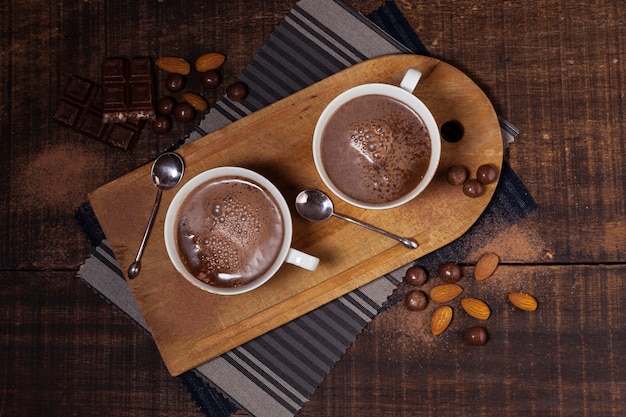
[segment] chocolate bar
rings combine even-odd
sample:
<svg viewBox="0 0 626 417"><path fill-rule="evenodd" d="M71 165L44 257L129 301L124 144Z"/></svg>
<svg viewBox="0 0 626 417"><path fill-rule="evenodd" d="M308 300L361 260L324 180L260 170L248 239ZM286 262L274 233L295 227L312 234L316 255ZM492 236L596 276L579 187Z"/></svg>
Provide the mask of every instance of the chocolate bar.
<svg viewBox="0 0 626 417"><path fill-rule="evenodd" d="M122 123L103 123L103 104L101 87L94 83L76 76L72 76L52 117L57 122L79 133L107 144L114 147L126 150L132 148L145 124L143 120L136 121L128 120Z"/></svg>
<svg viewBox="0 0 626 417"><path fill-rule="evenodd" d="M131 59L119 58L108 58L103 61L102 66L103 116L103 121L116 123L128 120L155 120L154 77L153 65L151 58L135 58Z"/></svg>

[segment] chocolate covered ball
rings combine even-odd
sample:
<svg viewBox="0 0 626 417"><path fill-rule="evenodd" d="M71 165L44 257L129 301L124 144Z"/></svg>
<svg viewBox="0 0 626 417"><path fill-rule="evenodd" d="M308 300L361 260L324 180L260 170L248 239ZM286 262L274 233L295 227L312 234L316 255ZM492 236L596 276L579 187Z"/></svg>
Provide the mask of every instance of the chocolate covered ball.
<svg viewBox="0 0 626 417"><path fill-rule="evenodd" d="M483 187L482 183L475 179L468 179L463 185L463 193L467 196L472 198L479 197L483 192Z"/></svg>
<svg viewBox="0 0 626 417"><path fill-rule="evenodd" d="M455 283L461 279L462 273L460 266L453 262L447 262L440 265L438 271L438 277L443 281L447 283Z"/></svg>
<svg viewBox="0 0 626 417"><path fill-rule="evenodd" d="M226 92L228 98L234 101L239 101L245 99L248 95L248 87L244 83L240 82L235 82L227 87Z"/></svg>
<svg viewBox="0 0 626 417"><path fill-rule="evenodd" d="M497 178L497 173L496 169L492 166L488 164L485 164L480 166L477 170L477 179L480 183L485 184L489 184L494 182Z"/></svg>
<svg viewBox="0 0 626 417"><path fill-rule="evenodd" d="M173 112L176 103L174 99L170 97L164 97L160 99L159 99L156 106L157 110L157 113L161 115L170 116Z"/></svg>
<svg viewBox="0 0 626 417"><path fill-rule="evenodd" d="M178 121L185 122L189 122L195 118L195 110L192 105L186 102L181 102L176 105L173 112L174 118Z"/></svg>
<svg viewBox="0 0 626 417"><path fill-rule="evenodd" d="M476 326L470 328L466 330L465 335L465 339L468 344L474 346L481 346L487 343L488 339L488 334L485 328L480 326Z"/></svg>
<svg viewBox="0 0 626 417"><path fill-rule="evenodd" d="M462 166L458 165L453 165L447 170L446 174L446 178L449 184L456 186L460 186L460 185L464 184L468 177L468 173L466 168Z"/></svg>
<svg viewBox="0 0 626 417"><path fill-rule="evenodd" d="M221 81L221 77L220 73L216 70L207 70L201 74L201 83L203 87L210 89L216 88L220 85Z"/></svg>
<svg viewBox="0 0 626 417"><path fill-rule="evenodd" d="M183 90L185 86L186 82L185 77L180 74L172 73L167 76L165 81L165 85L168 91L175 93Z"/></svg>
<svg viewBox="0 0 626 417"><path fill-rule="evenodd" d="M171 130L172 126L171 120L168 116L162 115L158 115L152 123L152 128L153 132L159 134L163 134L167 133Z"/></svg>
<svg viewBox="0 0 626 417"><path fill-rule="evenodd" d="M415 290L408 293L405 298L405 304L406 308L412 311L420 311L425 309L428 303L428 299L426 295L421 290Z"/></svg>
<svg viewBox="0 0 626 417"><path fill-rule="evenodd" d="M424 284L427 280L427 273L422 267L416 266L408 268L405 274L405 280L407 284L414 286L420 286Z"/></svg>

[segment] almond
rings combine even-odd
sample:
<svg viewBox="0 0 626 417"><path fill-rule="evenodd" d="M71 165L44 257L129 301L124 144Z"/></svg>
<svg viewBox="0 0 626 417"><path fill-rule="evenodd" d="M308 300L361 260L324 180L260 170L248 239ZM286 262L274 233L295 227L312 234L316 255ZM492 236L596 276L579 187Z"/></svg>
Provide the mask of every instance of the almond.
<svg viewBox="0 0 626 417"><path fill-rule="evenodd" d="M183 99L187 102L198 111L204 112L208 110L209 107L208 104L204 98L197 94L188 92L183 92L182 95Z"/></svg>
<svg viewBox="0 0 626 417"><path fill-rule="evenodd" d="M195 67L198 72L204 72L210 70L216 69L221 66L224 62L226 58L223 54L217 52L213 52L204 54L197 58L195 62Z"/></svg>
<svg viewBox="0 0 626 417"><path fill-rule="evenodd" d="M434 302L441 303L445 303L450 301L454 299L458 296L463 292L463 288L456 284L442 284L432 288L430 291L430 297Z"/></svg>
<svg viewBox="0 0 626 417"><path fill-rule="evenodd" d="M175 73L184 75L188 75L191 71L191 67L189 63L185 59L178 57L163 57L158 59L155 63L157 67L161 69L170 73Z"/></svg>
<svg viewBox="0 0 626 417"><path fill-rule="evenodd" d="M450 306L439 306L433 313L431 320L431 330L434 335L438 335L444 332L448 327L452 319L453 311Z"/></svg>
<svg viewBox="0 0 626 417"><path fill-rule="evenodd" d="M511 303L518 308L525 311L535 311L538 306L537 300L531 295L525 293L519 292L513 292L508 294L508 298Z"/></svg>
<svg viewBox="0 0 626 417"><path fill-rule="evenodd" d="M490 277L494 273L498 266L500 260L498 255L494 253L484 253L479 259L476 264L474 274L476 281L481 281L486 279Z"/></svg>
<svg viewBox="0 0 626 417"><path fill-rule="evenodd" d="M461 304L464 310L471 316L480 320L485 320L489 318L491 313L489 306L484 302L480 299L468 297L461 300Z"/></svg>

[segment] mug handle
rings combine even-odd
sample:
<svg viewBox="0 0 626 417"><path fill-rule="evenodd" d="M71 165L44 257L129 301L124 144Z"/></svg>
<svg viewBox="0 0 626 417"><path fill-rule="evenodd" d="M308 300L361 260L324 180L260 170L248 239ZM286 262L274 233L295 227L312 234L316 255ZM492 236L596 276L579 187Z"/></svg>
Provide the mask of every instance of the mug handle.
<svg viewBox="0 0 626 417"><path fill-rule="evenodd" d="M413 92L417 85L422 75L420 71L414 68L409 68L405 74L400 84L401 88L413 94Z"/></svg>
<svg viewBox="0 0 626 417"><path fill-rule="evenodd" d="M307 270L311 271L315 271L319 263L319 259L313 256L307 254L296 249L290 248L286 258L285 262L295 265Z"/></svg>

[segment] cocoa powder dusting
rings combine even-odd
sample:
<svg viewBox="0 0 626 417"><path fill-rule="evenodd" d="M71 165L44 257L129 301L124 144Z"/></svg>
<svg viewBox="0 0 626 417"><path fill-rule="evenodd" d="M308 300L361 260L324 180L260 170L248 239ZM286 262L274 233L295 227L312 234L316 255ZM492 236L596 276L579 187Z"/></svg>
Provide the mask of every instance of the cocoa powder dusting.
<svg viewBox="0 0 626 417"><path fill-rule="evenodd" d="M392 297L396 303L389 310L383 313L385 322L384 336L381 341L389 344L389 349L394 351L400 343L404 352L415 354L422 358L427 358L438 349L444 348L451 338L446 334L449 330L438 336L432 335L430 323L433 312L440 304L436 303L429 299L428 304L423 311L410 311L404 304L405 295L416 289L423 291L426 295L430 294L430 289L436 285L444 283L437 276L437 271L427 271L429 276L428 280L424 285L417 287L404 283L400 284ZM445 305L453 305L453 302Z"/></svg>
<svg viewBox="0 0 626 417"><path fill-rule="evenodd" d="M451 349L461 343L465 329L473 325L481 325L489 330L490 319L479 322L469 317L462 309L460 300L465 297L474 297L484 301L490 306L493 316L501 315L504 309L509 307L507 296L509 292L518 291L532 293L535 285L530 277L515 273L518 269L507 267L506 264L544 260L553 256L537 232L523 227L523 223L498 230L494 235L471 238L471 248L467 248L469 254L461 264L463 273L462 279L456 283L464 289L462 294L451 302L442 304L453 307L453 318L450 326L442 335L435 336L431 333L430 322L434 310L441 305L429 299L429 303L424 311L411 311L404 306L404 298L408 292L418 289L428 294L431 288L444 282L437 275L437 271L428 270L429 279L422 287L415 287L404 283L400 284L392 297L392 306L385 314L385 328L383 341L391 346L401 344L404 351L418 355L426 360L435 352L444 349ZM475 281L474 276L474 264L484 253L492 252L500 256L500 264L493 275L483 281ZM399 276L408 267L396 272Z"/></svg>
<svg viewBox="0 0 626 417"><path fill-rule="evenodd" d="M552 252L545 247L545 244L539 235L535 230L524 228L521 224L516 224L481 242L477 241L472 242L475 247L465 261L469 263L474 263L482 254L490 252L498 254L502 260L511 263L530 263L544 261L552 256Z"/></svg>
<svg viewBox="0 0 626 417"><path fill-rule="evenodd" d="M68 145L57 145L57 146L45 148L31 160L17 166L18 175L12 176L11 190L14 194L14 203L31 207L73 209L86 199L86 194L94 183L100 183L99 179L94 177L98 173L94 167L98 167L100 162L100 156Z"/></svg>

